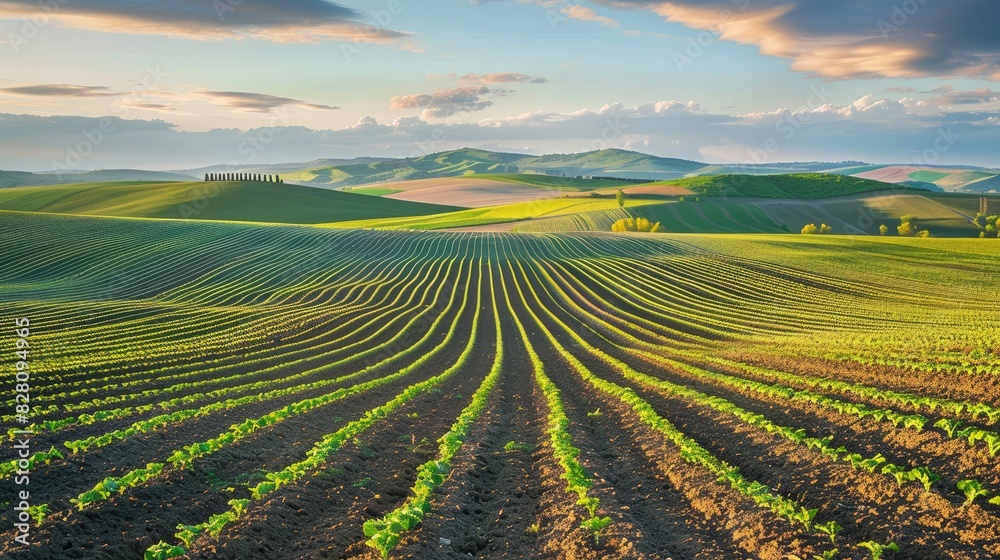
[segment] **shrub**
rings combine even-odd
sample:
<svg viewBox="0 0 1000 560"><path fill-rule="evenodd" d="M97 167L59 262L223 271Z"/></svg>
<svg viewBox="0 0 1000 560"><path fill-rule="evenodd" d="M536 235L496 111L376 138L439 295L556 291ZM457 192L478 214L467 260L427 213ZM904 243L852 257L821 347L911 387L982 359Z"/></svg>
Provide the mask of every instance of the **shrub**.
<svg viewBox="0 0 1000 560"><path fill-rule="evenodd" d="M809 235L818 233L818 227L814 224L807 224L801 229L801 233Z"/></svg>
<svg viewBox="0 0 1000 560"><path fill-rule="evenodd" d="M660 222L652 223L645 217L633 218L629 217L616 221L612 226L611 231L616 232L638 232L657 233L663 231Z"/></svg>
<svg viewBox="0 0 1000 560"><path fill-rule="evenodd" d="M881 224L879 228L880 235L886 235L888 232L888 228L885 224Z"/></svg>

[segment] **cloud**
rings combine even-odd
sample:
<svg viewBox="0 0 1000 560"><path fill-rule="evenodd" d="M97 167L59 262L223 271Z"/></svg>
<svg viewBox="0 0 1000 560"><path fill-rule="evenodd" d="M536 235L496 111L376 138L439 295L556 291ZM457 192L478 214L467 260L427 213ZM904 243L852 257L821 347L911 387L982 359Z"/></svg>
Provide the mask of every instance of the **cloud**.
<svg viewBox="0 0 1000 560"><path fill-rule="evenodd" d="M996 102L1000 102L1000 92L996 92L988 88L982 88L972 91L955 91L950 89L940 96L934 99L933 102L942 105L966 105L983 104Z"/></svg>
<svg viewBox="0 0 1000 560"><path fill-rule="evenodd" d="M517 0L524 2L533 2L549 9L550 14L560 14L557 16L550 15L550 22L554 24L559 18L598 23L606 27L618 27L619 23L615 20L609 17L597 14L592 8L582 5L582 1L571 2L566 0ZM487 3L481 0L479 1L473 0L473 3Z"/></svg>
<svg viewBox="0 0 1000 560"><path fill-rule="evenodd" d="M275 126L251 130L217 129L204 132L183 131L163 120L134 120L0 114L0 169L46 170L67 160L67 154L88 140L84 131L110 130L80 164L80 169L113 168L179 169L219 163L260 164L267 162L305 161L322 157L409 157L468 146L533 153L563 153L629 146L656 155L723 163L748 162L863 160L875 163L907 163L997 166L996 146L1000 145L1000 108L975 104L974 110L949 111L928 101L909 98L895 100L868 94L846 105L827 103L796 108L778 107L768 111L735 115L713 113L694 101L665 100L633 106L617 102L598 107L561 112L537 111L497 118L440 123L410 113L385 124L367 115L352 125L330 130L316 130L301 126ZM925 154L944 137L957 139L928 161ZM271 140L262 152L245 149L265 133Z"/></svg>
<svg viewBox="0 0 1000 560"><path fill-rule="evenodd" d="M561 13L570 19L600 23L602 25L606 27L618 27L619 23L614 19L604 16L598 14L591 8L577 4L572 4L561 8ZM560 3L565 4L565 2Z"/></svg>
<svg viewBox="0 0 1000 560"><path fill-rule="evenodd" d="M159 112L165 112L172 113L177 112L177 108L163 104L146 102L140 102L137 101L133 102L128 102L123 105L129 108Z"/></svg>
<svg viewBox="0 0 1000 560"><path fill-rule="evenodd" d="M533 83L537 84L550 82L545 78L536 78L520 73L494 73L483 75L472 73L458 77L459 82L472 83ZM454 73L448 76L454 77Z"/></svg>
<svg viewBox="0 0 1000 560"><path fill-rule="evenodd" d="M425 119L443 119L459 113L469 113L483 110L493 106L493 102L482 98L488 95L506 95L509 90L471 85L436 91L432 94L416 94L392 97L390 101L390 109L422 109L421 117Z"/></svg>
<svg viewBox="0 0 1000 560"><path fill-rule="evenodd" d="M48 16L64 26L105 32L161 35L202 40L215 40L237 38L254 38L277 42L314 42L328 40L354 40L370 42L382 42L407 37L404 33L362 23L360 14L354 10L326 0L146 0L139 2L116 0L74 0L70 2L58 1L58 9L47 11ZM40 12L38 0L0 0L0 18L31 18Z"/></svg>
<svg viewBox="0 0 1000 560"><path fill-rule="evenodd" d="M857 0L850 2L827 2L808 0L684 0L666 2L662 0L594 0L599 4L618 9L645 9L653 11L669 21L706 31L724 40L757 46L762 53L791 60L793 69L819 76L837 79L855 78L953 76L1000 78L1000 34L996 33L994 22L1000 19L1000 4L994 0L964 0L959 7L953 2L878 0Z"/></svg>
<svg viewBox="0 0 1000 560"><path fill-rule="evenodd" d="M253 112L268 112L276 108L284 106L296 106L310 109L325 110L334 110L338 107L310 103L290 98L257 93L212 91L200 90L197 94L211 99L214 103L233 108L240 111Z"/></svg>
<svg viewBox="0 0 1000 560"><path fill-rule="evenodd" d="M38 84L31 85L0 88L0 92L26 96L53 97L100 97L117 96L122 94L111 91L109 87L105 86L88 86L61 84Z"/></svg>

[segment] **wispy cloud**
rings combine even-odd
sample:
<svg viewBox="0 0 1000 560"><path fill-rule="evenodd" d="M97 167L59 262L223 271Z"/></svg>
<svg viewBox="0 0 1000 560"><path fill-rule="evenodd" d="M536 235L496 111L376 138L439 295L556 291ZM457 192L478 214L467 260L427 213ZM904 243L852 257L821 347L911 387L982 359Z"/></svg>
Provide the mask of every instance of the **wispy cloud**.
<svg viewBox="0 0 1000 560"><path fill-rule="evenodd" d="M597 14L592 8L578 4L570 4L561 8L561 13L570 19L584 21L595 22L607 27L618 27L619 23L615 20L611 18ZM566 4L566 2L561 0L560 4Z"/></svg>
<svg viewBox="0 0 1000 560"><path fill-rule="evenodd" d="M934 99L933 102L940 105L970 105L1000 102L1000 93L989 88L980 88L980 89L969 91L956 91L950 89L942 95Z"/></svg>
<svg viewBox="0 0 1000 560"><path fill-rule="evenodd" d="M393 97L390 101L390 109L421 109L423 119L443 119L459 113L466 113L484 110L492 106L493 102L482 98L492 95L506 95L509 91L504 89L470 85L435 91L431 94L415 94Z"/></svg>
<svg viewBox="0 0 1000 560"><path fill-rule="evenodd" d="M550 80L542 77L534 77L524 74L507 72L509 73L494 73L482 75L474 73L465 74L457 79L461 82L470 83L546 83Z"/></svg>
<svg viewBox="0 0 1000 560"><path fill-rule="evenodd" d="M311 103L291 98L258 93L243 92L198 90L197 94L211 99L213 103L233 108L240 111L265 113L282 106L296 106L310 109L323 110L332 110L339 109L339 107Z"/></svg>
<svg viewBox="0 0 1000 560"><path fill-rule="evenodd" d="M254 38L277 42L314 42L326 40L356 40L382 42L405 37L404 33L362 23L362 16L357 11L326 0L146 0L140 2L117 0L74 0L70 2L59 2L59 9L47 15L64 26L118 33L162 35L203 40L214 40L232 38ZM30 18L39 12L39 0L0 0L0 18Z"/></svg>
<svg viewBox="0 0 1000 560"><path fill-rule="evenodd" d="M0 88L0 92L25 96L46 97L106 97L123 95L122 93L114 92L107 86L89 86L62 84L35 84L29 85Z"/></svg>

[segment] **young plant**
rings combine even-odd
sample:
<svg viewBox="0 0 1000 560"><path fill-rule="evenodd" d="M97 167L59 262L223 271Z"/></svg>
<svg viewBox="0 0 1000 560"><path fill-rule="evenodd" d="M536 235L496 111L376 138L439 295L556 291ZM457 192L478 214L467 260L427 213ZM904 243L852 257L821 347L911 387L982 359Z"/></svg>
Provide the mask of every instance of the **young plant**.
<svg viewBox="0 0 1000 560"><path fill-rule="evenodd" d="M504 452L526 452L532 450L532 445L525 443L519 443L515 441L511 441L504 445Z"/></svg>
<svg viewBox="0 0 1000 560"><path fill-rule="evenodd" d="M828 536L832 544L835 544L836 535L844 528L836 521L832 520L823 524L817 524L816 527L817 532L824 534Z"/></svg>
<svg viewBox="0 0 1000 560"><path fill-rule="evenodd" d="M41 526L47 516L50 512L49 506L45 503L40 505L30 506L27 511L29 516L35 521L36 526Z"/></svg>
<svg viewBox="0 0 1000 560"><path fill-rule="evenodd" d="M144 560L166 560L179 557L186 555L187 551L183 548L179 546L171 545L165 542L161 541L153 545L146 550L144 554Z"/></svg>
<svg viewBox="0 0 1000 560"><path fill-rule="evenodd" d="M988 495L987 491L977 480L961 480L957 482L957 488L966 496L966 501L962 506L967 506L972 504L976 498Z"/></svg>
<svg viewBox="0 0 1000 560"><path fill-rule="evenodd" d="M811 532L812 530L814 520L818 510L817 508L809 509L802 507L792 517L793 520L799 522L805 528L806 532Z"/></svg>
<svg viewBox="0 0 1000 560"><path fill-rule="evenodd" d="M592 532L596 546L600 544L600 532L604 529L611 523L611 517L600 517L594 516L582 522L581 527Z"/></svg>
<svg viewBox="0 0 1000 560"><path fill-rule="evenodd" d="M834 560L839 553L839 549L835 548L824 552L818 555L813 555L813 560Z"/></svg>
<svg viewBox="0 0 1000 560"><path fill-rule="evenodd" d="M868 549L871 554L871 560L881 560L886 552L899 552L899 547L893 542L886 545L883 545L874 541L866 541L859 543L859 546Z"/></svg>
<svg viewBox="0 0 1000 560"><path fill-rule="evenodd" d="M923 485L925 492L930 492L930 489L933 484L940 479L940 476L934 473L927 467L916 467L910 471L910 478L919 482Z"/></svg>

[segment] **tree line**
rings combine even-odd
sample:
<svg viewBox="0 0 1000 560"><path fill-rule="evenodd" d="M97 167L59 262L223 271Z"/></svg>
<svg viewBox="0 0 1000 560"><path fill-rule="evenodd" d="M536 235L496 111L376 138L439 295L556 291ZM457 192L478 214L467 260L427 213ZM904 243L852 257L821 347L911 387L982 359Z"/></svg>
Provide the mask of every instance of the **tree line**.
<svg viewBox="0 0 1000 560"><path fill-rule="evenodd" d="M253 181L277 183L283 183L283 180L277 175L270 175L251 173L206 173L204 181Z"/></svg>

